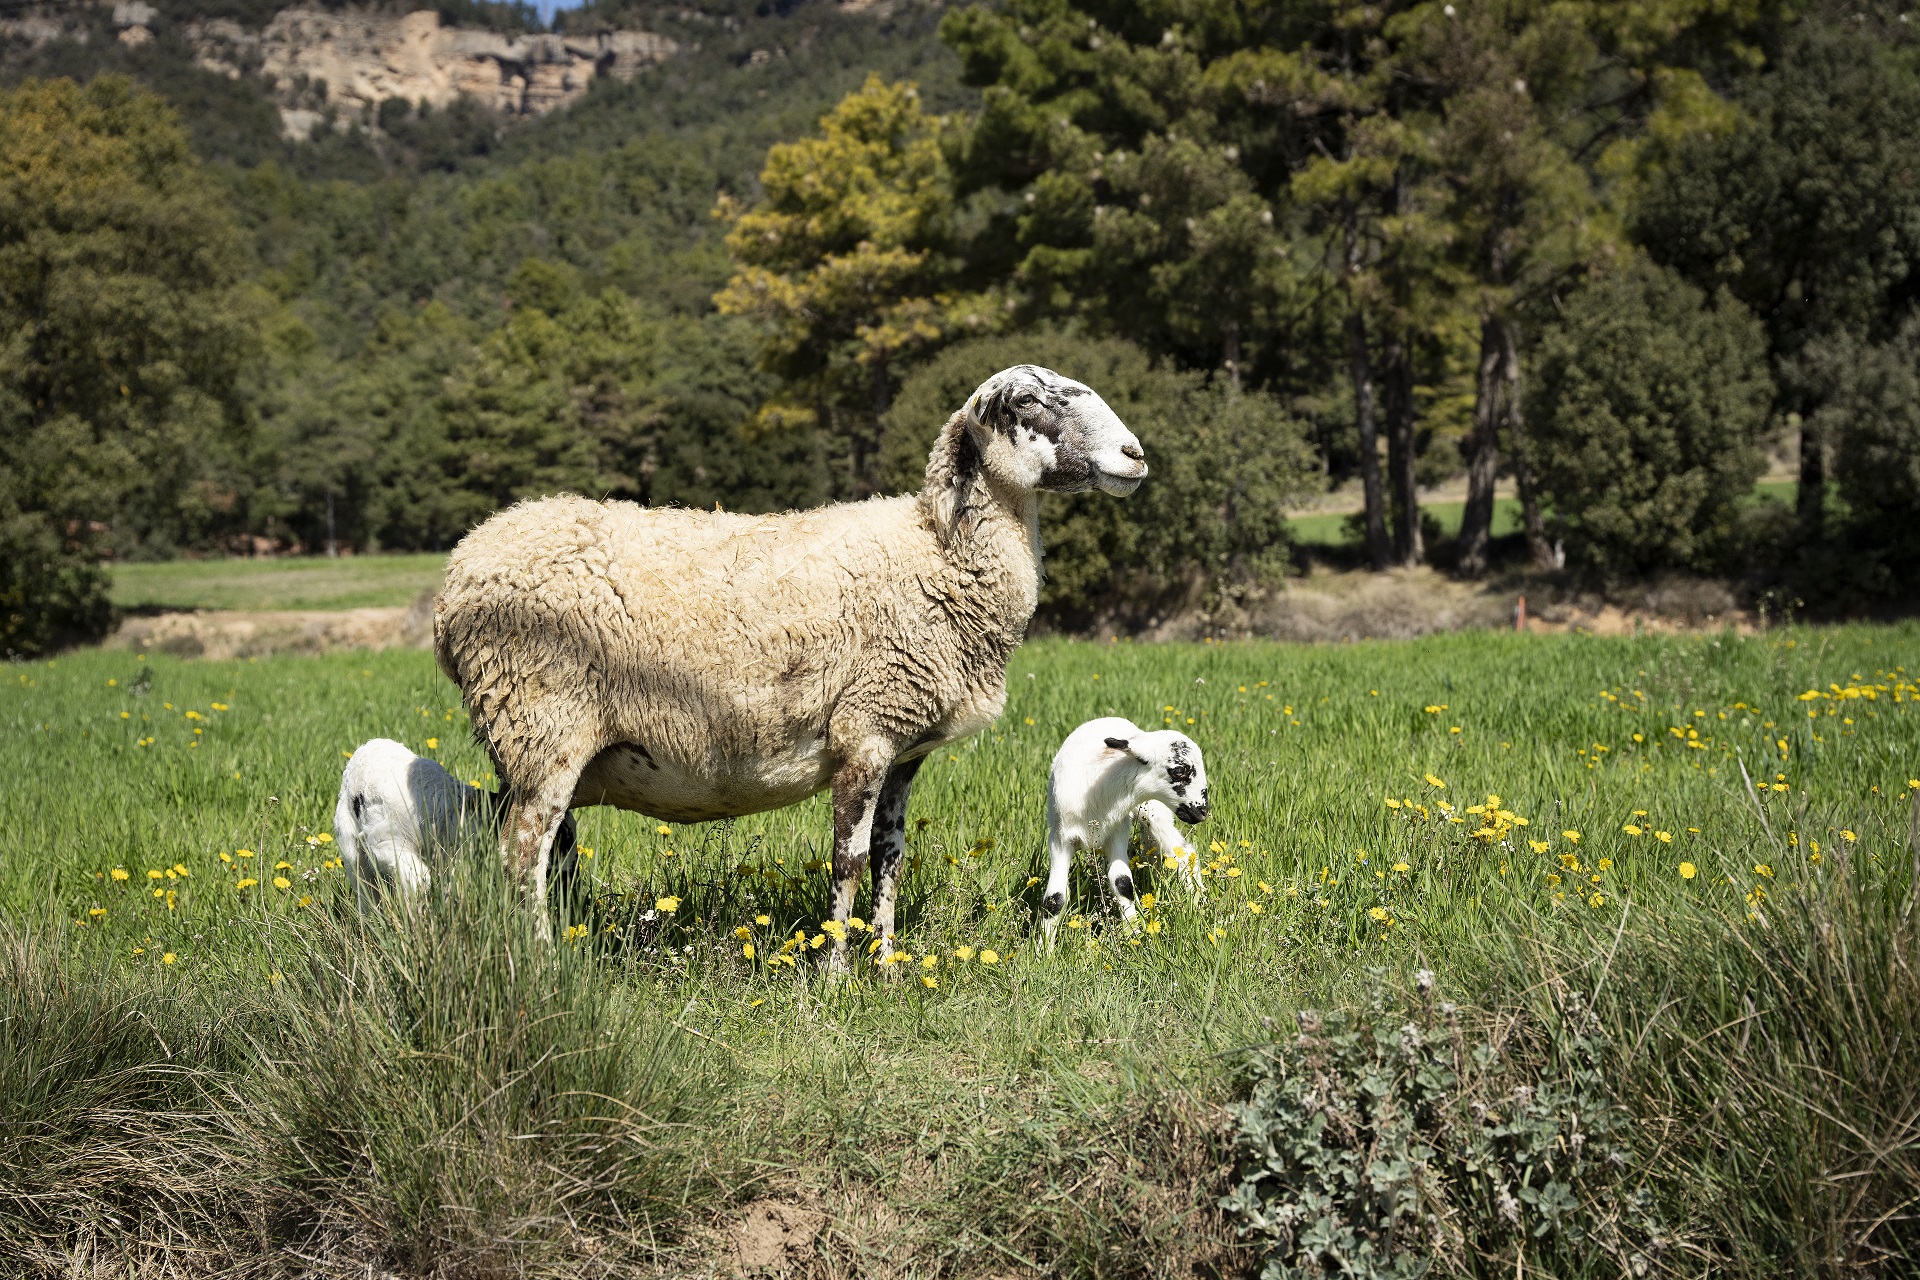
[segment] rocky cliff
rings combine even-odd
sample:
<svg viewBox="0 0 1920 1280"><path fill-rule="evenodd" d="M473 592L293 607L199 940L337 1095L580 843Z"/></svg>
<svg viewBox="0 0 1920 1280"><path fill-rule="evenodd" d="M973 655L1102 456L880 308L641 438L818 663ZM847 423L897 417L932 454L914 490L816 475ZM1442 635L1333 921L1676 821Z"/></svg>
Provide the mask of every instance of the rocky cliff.
<svg viewBox="0 0 1920 1280"><path fill-rule="evenodd" d="M203 68L233 78L256 76L265 81L280 108L285 133L303 140L321 123L373 125L380 104L394 99L441 108L463 95L507 115L539 115L562 107L585 93L593 78L608 74L624 80L673 55L679 47L671 37L635 29L582 35L506 34L483 29L444 25L437 11L330 10L296 5L279 11L262 29L254 30L228 19L196 20L176 29ZM56 39L87 39L87 27L56 9L0 19L0 34L39 43ZM161 17L143 0L118 0L110 7L120 43L137 47L153 40Z"/></svg>

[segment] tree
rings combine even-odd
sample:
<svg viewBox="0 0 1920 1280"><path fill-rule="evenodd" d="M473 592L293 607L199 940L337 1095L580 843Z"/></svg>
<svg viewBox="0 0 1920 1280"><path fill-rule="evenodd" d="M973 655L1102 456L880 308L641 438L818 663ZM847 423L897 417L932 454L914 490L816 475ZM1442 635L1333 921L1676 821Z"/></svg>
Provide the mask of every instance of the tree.
<svg viewBox="0 0 1920 1280"><path fill-rule="evenodd" d="M1540 339L1528 414L1540 446L1538 479L1586 567L1611 576L1668 568L1713 570L1734 544L1739 507L1765 466L1759 446L1771 394L1763 330L1752 314L1724 291L1709 307L1705 295L1672 272L1637 258L1625 268L1595 280L1567 298L1562 316Z"/></svg>
<svg viewBox="0 0 1920 1280"><path fill-rule="evenodd" d="M760 425L775 429L800 423L817 426L845 447L848 491L855 497L871 491L880 420L891 405L899 357L936 342L958 322L946 313L955 302L941 291L947 265L938 253L952 203L951 182L940 144L948 122L923 110L914 85L884 83L875 75L820 121L820 136L771 147L761 178L765 198L749 211L724 198L718 212L734 222L726 243L740 269L714 300L723 314L753 316L766 326L761 363L786 381L782 394L759 410ZM970 313L976 326L986 321L976 303Z"/></svg>
<svg viewBox="0 0 1920 1280"><path fill-rule="evenodd" d="M1801 359L1811 343L1830 342L1843 333L1869 345L1889 340L1920 296L1920 141L1909 123L1920 116L1920 81L1888 51L1894 33L1860 29L1850 20L1843 26L1810 21L1787 40L1774 69L1742 82L1740 125L1692 140L1651 186L1635 220L1636 236L1654 256L1709 291L1724 286L1763 319L1779 383L1779 412L1800 425L1799 513L1806 535L1818 536L1824 519L1833 415L1822 412L1821 385L1799 376L1820 364Z"/></svg>
<svg viewBox="0 0 1920 1280"><path fill-rule="evenodd" d="M28 82L0 98L0 335L0 520L4 520L4 649L29 653L104 623L99 575L85 567L112 551L160 551L238 527L244 518L246 478L236 463L247 433L236 384L248 341L248 303L236 288L242 258L233 223L187 147L186 137L160 100L119 79L102 78L82 89L68 81Z"/></svg>

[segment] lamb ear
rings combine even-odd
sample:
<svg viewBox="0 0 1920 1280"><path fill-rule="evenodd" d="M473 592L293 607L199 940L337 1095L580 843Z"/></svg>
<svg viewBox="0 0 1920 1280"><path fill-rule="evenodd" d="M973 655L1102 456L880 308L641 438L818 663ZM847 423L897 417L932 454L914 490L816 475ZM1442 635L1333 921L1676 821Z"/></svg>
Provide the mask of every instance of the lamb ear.
<svg viewBox="0 0 1920 1280"><path fill-rule="evenodd" d="M1117 751L1128 752L1131 744L1128 739L1113 737L1106 737L1104 741L1105 746Z"/></svg>

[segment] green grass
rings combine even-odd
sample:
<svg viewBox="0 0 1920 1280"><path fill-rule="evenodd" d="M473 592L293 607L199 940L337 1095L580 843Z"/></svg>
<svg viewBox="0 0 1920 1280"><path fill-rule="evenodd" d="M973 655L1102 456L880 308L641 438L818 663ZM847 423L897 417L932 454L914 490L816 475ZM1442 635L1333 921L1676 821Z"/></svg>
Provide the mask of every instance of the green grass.
<svg viewBox="0 0 1920 1280"><path fill-rule="evenodd" d="M602 808L578 814L595 897L574 916L589 939L544 946L481 859L417 921L360 925L325 842L343 754L370 736L393 736L490 786L453 687L416 651L200 663L101 651L6 669L0 691L0 885L10 1005L0 1024L0 1165L33 1172L0 1194L0 1249L52 1275L92 1248L154 1272L165 1239L193 1239L210 1266L316 1250L401 1269L686 1268L715 1255L740 1204L766 1194L829 1212L820 1247L841 1270L894 1275L992 1275L1037 1262L1066 1275L1142 1275L1254 1265L1216 1208L1231 1166L1216 1107L1241 1088L1239 1048L1271 1039L1303 1007L1365 1007L1424 968L1490 1027L1543 1027L1513 1059L1553 1070L1553 1012L1582 991L1610 1030L1609 1088L1632 1119L1634 1163L1608 1197L1644 1196L1659 1224L1598 1251L1544 1236L1525 1256L1554 1274L1605 1273L1635 1250L1672 1274L1851 1274L1868 1260L1914 1255L1915 1144L1913 890L1909 779L1920 775L1920 628L1905 626L1631 639L1466 634L1350 646L1029 644L1016 656L1004 719L929 763L914 794L901 942L916 958L905 979L824 983L810 942L826 909L830 821L825 798L729 824L677 829ZM1209 893L1194 903L1139 856L1154 931L1129 934L1101 912L1085 867L1058 954L1032 945L1047 759L1068 729L1108 712L1187 729L1204 747L1213 789ZM1514 1247L1492 1237L1468 1272L1515 1273ZM1476 838L1489 797L1525 822ZM768 963L798 931L799 964Z"/></svg>
<svg viewBox="0 0 1920 1280"><path fill-rule="evenodd" d="M375 606L405 606L441 582L446 557L438 552L339 558L223 559L120 563L112 566L111 600L120 609L337 610Z"/></svg>
<svg viewBox="0 0 1920 1280"><path fill-rule="evenodd" d="M1302 543L1339 545L1349 541L1347 523L1351 517L1346 512L1292 516L1289 521L1295 540ZM1458 533L1463 517L1464 501L1423 503L1420 509L1423 515L1430 515L1438 522L1443 532L1450 536ZM1491 534L1496 537L1518 532L1521 528L1521 511L1518 499L1496 499Z"/></svg>

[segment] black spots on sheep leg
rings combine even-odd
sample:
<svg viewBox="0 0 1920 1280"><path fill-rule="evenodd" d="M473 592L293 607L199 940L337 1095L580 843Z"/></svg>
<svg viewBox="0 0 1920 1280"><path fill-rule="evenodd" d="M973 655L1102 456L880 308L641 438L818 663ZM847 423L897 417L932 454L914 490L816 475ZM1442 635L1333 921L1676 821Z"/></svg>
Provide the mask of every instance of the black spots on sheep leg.
<svg viewBox="0 0 1920 1280"><path fill-rule="evenodd" d="M859 879L867 864L875 815L884 775L871 765L847 764L838 771L833 782L834 838L833 863L834 886L831 904L831 918L843 926L851 916ZM845 929L835 939L828 966L835 972L847 971Z"/></svg>
<svg viewBox="0 0 1920 1280"><path fill-rule="evenodd" d="M1135 898L1134 885L1130 875L1123 874L1112 881L1116 893L1123 899L1131 901Z"/></svg>
<svg viewBox="0 0 1920 1280"><path fill-rule="evenodd" d="M1064 909L1065 895L1061 892L1054 892L1043 898L1041 905L1048 915L1056 916Z"/></svg>
<svg viewBox="0 0 1920 1280"><path fill-rule="evenodd" d="M878 797L870 842L870 850L873 879L873 931L883 942L883 949L889 949L883 941L893 934L899 874L904 860L906 815L913 781L923 762L923 757L895 764L888 772Z"/></svg>

